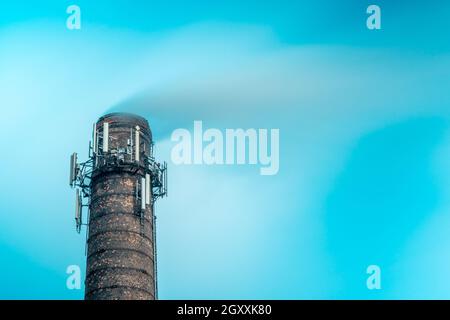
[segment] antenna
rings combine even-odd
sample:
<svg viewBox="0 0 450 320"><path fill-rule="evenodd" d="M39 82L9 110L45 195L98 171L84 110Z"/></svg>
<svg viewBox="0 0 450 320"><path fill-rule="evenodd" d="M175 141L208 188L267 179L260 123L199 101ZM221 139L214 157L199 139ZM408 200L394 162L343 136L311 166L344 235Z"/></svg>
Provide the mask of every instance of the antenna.
<svg viewBox="0 0 450 320"><path fill-rule="evenodd" d="M107 153L108 151L109 133L109 124L108 122L104 122L103 127L103 153Z"/></svg>
<svg viewBox="0 0 450 320"><path fill-rule="evenodd" d="M76 227L77 232L79 233L81 229L82 219L82 201L79 189L76 189L75 211L75 215Z"/></svg>
<svg viewBox="0 0 450 320"><path fill-rule="evenodd" d="M168 194L168 182L167 167L167 163L168 162L164 161L163 166L163 180L164 190L164 194L167 198Z"/></svg>
<svg viewBox="0 0 450 320"><path fill-rule="evenodd" d="M146 206L146 180L145 178L141 178L141 209L144 210L145 210Z"/></svg>
<svg viewBox="0 0 450 320"><path fill-rule="evenodd" d="M135 139L135 161L138 162L140 161L140 127L138 126L136 126Z"/></svg>
<svg viewBox="0 0 450 320"><path fill-rule="evenodd" d="M133 128L130 129L130 133L129 146L132 147L133 145Z"/></svg>
<svg viewBox="0 0 450 320"><path fill-rule="evenodd" d="M69 183L71 187L74 187L74 184L76 180L77 172L77 153L73 153L71 156L70 161L70 183Z"/></svg>
<svg viewBox="0 0 450 320"><path fill-rule="evenodd" d="M145 177L145 196L146 202L145 200L146 205L150 205L150 174L146 174Z"/></svg>
<svg viewBox="0 0 450 320"><path fill-rule="evenodd" d="M98 150L97 149L98 144L97 137L97 132L96 123L94 123L93 128L93 150L94 154L97 154Z"/></svg>

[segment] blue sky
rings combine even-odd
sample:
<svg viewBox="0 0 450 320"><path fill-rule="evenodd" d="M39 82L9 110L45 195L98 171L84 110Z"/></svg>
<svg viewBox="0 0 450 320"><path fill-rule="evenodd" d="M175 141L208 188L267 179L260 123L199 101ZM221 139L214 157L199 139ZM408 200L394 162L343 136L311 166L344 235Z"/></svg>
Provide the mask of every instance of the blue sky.
<svg viewBox="0 0 450 320"><path fill-rule="evenodd" d="M0 6L0 103L4 120L0 130L0 144L4 152L0 168L0 298L82 299L83 291L66 289L66 266L76 264L85 269L84 236L76 234L73 223L73 192L67 185L68 156L75 150L85 157L92 123L102 114L116 110L140 113L148 118L155 134L158 158L169 162L170 197L157 203L160 298L262 298L311 299L450 298L450 240L446 231L450 225L450 93L449 4L443 2L325 1L256 1L181 2L77 1L4 1ZM179 127L191 128L194 120L202 120L206 128L280 128L280 173L275 176L260 176L256 167L173 166L170 162L170 132ZM367 4L377 3L382 9L382 30L368 31L365 25ZM382 271L382 291L369 291L365 286L367 265L378 264ZM75 3L81 7L82 30L70 31L65 28L67 6Z"/></svg>

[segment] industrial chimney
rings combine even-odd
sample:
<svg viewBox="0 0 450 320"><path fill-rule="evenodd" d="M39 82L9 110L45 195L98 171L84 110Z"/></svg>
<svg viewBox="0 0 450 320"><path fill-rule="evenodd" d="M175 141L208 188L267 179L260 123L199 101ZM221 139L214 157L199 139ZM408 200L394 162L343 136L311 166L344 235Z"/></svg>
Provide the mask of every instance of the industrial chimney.
<svg viewBox="0 0 450 320"><path fill-rule="evenodd" d="M83 163L77 163L77 153L72 154L71 163L70 185L76 188L76 211L75 218L78 233L83 225L87 225L87 262L85 288L85 300L148 300L157 299L155 222L154 207L155 199L167 195L167 165L156 162L153 156L153 144L151 131L147 121L143 118L132 114L112 113L102 117L94 124L92 141L89 147L89 160ZM87 211L87 218L83 219L83 212Z"/></svg>

